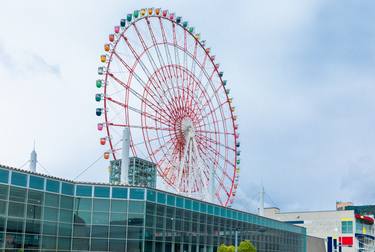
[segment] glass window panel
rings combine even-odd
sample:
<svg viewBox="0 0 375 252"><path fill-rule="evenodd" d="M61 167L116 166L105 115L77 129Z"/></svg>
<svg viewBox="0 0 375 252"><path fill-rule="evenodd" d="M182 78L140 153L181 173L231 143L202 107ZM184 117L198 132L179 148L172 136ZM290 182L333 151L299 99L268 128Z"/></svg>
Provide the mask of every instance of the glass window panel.
<svg viewBox="0 0 375 252"><path fill-rule="evenodd" d="M0 217L0 233L5 231L5 221L6 221L5 217ZM0 249L1 247L1 242L0 244Z"/></svg>
<svg viewBox="0 0 375 252"><path fill-rule="evenodd" d="M44 190L44 178L36 176L30 175L29 178L29 187L32 188L37 189Z"/></svg>
<svg viewBox="0 0 375 252"><path fill-rule="evenodd" d="M100 197L109 198L110 189L109 187L95 186L94 191L94 196L96 197Z"/></svg>
<svg viewBox="0 0 375 252"><path fill-rule="evenodd" d="M95 224L101 224L105 225L109 223L109 213L107 212L94 212L93 215L92 223Z"/></svg>
<svg viewBox="0 0 375 252"><path fill-rule="evenodd" d="M157 192L157 202L161 204L165 204L166 202L166 194L161 192Z"/></svg>
<svg viewBox="0 0 375 252"><path fill-rule="evenodd" d="M26 189L14 187L11 187L9 195L9 199L10 201L21 202L25 202L26 198Z"/></svg>
<svg viewBox="0 0 375 252"><path fill-rule="evenodd" d="M61 238L61 236L58 240L58 250L60 251L65 250L70 251L71 247L70 248L71 242L71 238Z"/></svg>
<svg viewBox="0 0 375 252"><path fill-rule="evenodd" d="M72 225L70 224L64 223L60 223L59 226L59 236L65 236L70 237L72 232Z"/></svg>
<svg viewBox="0 0 375 252"><path fill-rule="evenodd" d="M73 236L76 237L90 237L90 226L86 225L76 224L73 226Z"/></svg>
<svg viewBox="0 0 375 252"><path fill-rule="evenodd" d="M62 193L68 195L72 195L73 197L74 193L74 185L72 184L67 183L63 182L62 183Z"/></svg>
<svg viewBox="0 0 375 252"><path fill-rule="evenodd" d="M171 195L167 195L167 205L171 206L175 206L175 196Z"/></svg>
<svg viewBox="0 0 375 252"><path fill-rule="evenodd" d="M143 227L128 227L128 239L138 239L143 239ZM128 244L129 244L129 240L128 240ZM134 250L129 250L132 251Z"/></svg>
<svg viewBox="0 0 375 252"><path fill-rule="evenodd" d="M117 251L115 252L120 251L118 252L122 251L125 251L125 243L126 243L124 239L120 240L116 239L110 239L109 242L109 251Z"/></svg>
<svg viewBox="0 0 375 252"><path fill-rule="evenodd" d="M92 188L91 186L77 185L76 188L76 196L84 196L91 197L92 195Z"/></svg>
<svg viewBox="0 0 375 252"><path fill-rule="evenodd" d="M108 240L106 239L92 239L91 242L91 251L108 251Z"/></svg>
<svg viewBox="0 0 375 252"><path fill-rule="evenodd" d="M114 212L126 212L127 210L127 201L123 200L112 200L111 203L111 211Z"/></svg>
<svg viewBox="0 0 375 252"><path fill-rule="evenodd" d="M25 212L25 204L23 203L9 202L8 209L8 214L9 216L18 217L24 218Z"/></svg>
<svg viewBox="0 0 375 252"><path fill-rule="evenodd" d="M148 189L147 190L147 200L150 201L155 202L156 198L156 192L152 190Z"/></svg>
<svg viewBox="0 0 375 252"><path fill-rule="evenodd" d="M85 211L79 211L74 213L74 223L81 224L90 224L91 222L91 212Z"/></svg>
<svg viewBox="0 0 375 252"><path fill-rule="evenodd" d="M143 200L144 198L144 189L131 188L130 191L130 199L138 199Z"/></svg>
<svg viewBox="0 0 375 252"><path fill-rule="evenodd" d="M15 172L13 170L11 180L11 184L14 185L26 187L27 183L27 175L21 173Z"/></svg>
<svg viewBox="0 0 375 252"><path fill-rule="evenodd" d="M23 219L9 218L8 217L7 224L7 232L22 233L23 231L24 226L24 222Z"/></svg>
<svg viewBox="0 0 375 252"><path fill-rule="evenodd" d="M54 250L56 247L56 237L52 236L43 236L42 239L42 248L45 249L50 249Z"/></svg>
<svg viewBox="0 0 375 252"><path fill-rule="evenodd" d="M60 212L59 218L60 222L71 223L72 223L73 215L73 211L71 210L67 210L61 209Z"/></svg>
<svg viewBox="0 0 375 252"><path fill-rule="evenodd" d="M73 202L74 202L72 197L61 195L60 202L60 208L68 209L72 210L73 208Z"/></svg>
<svg viewBox="0 0 375 252"><path fill-rule="evenodd" d="M0 170L0 182L3 183L8 183L9 179L9 171L8 171L1 169Z"/></svg>
<svg viewBox="0 0 375 252"><path fill-rule="evenodd" d="M92 232L91 236L94 237L107 238L108 236L109 227L106 225L93 225L92 228Z"/></svg>
<svg viewBox="0 0 375 252"><path fill-rule="evenodd" d="M192 201L188 199L185 199L185 208L191 210L192 208Z"/></svg>
<svg viewBox="0 0 375 252"><path fill-rule="evenodd" d="M30 203L36 205L41 205L43 202L44 197L44 193L39 191L31 190L29 190L28 195L28 203Z"/></svg>
<svg viewBox="0 0 375 252"><path fill-rule="evenodd" d="M24 247L26 250L27 251L29 249L38 249L40 246L40 236L38 235L25 235Z"/></svg>
<svg viewBox="0 0 375 252"><path fill-rule="evenodd" d="M143 226L143 221L144 215L142 214L137 214L129 213L128 216L128 225L131 226Z"/></svg>
<svg viewBox="0 0 375 252"><path fill-rule="evenodd" d="M128 190L127 188L113 187L112 188L112 198L125 199L127 199Z"/></svg>
<svg viewBox="0 0 375 252"><path fill-rule="evenodd" d="M195 211L199 211L199 202L195 201L193 201L193 210Z"/></svg>
<svg viewBox="0 0 375 252"><path fill-rule="evenodd" d="M109 211L109 207L110 201L107 199L94 199L94 211L98 211L107 212Z"/></svg>
<svg viewBox="0 0 375 252"><path fill-rule="evenodd" d="M124 213L111 213L111 222L110 220L111 225L126 225L127 221L127 215Z"/></svg>
<svg viewBox="0 0 375 252"><path fill-rule="evenodd" d="M213 206L212 205L208 205L207 210L208 214L213 214Z"/></svg>
<svg viewBox="0 0 375 252"><path fill-rule="evenodd" d="M6 248L12 248L14 249L6 250L7 252L11 252L18 251L13 248L21 248L23 244L23 234L7 234L6 243Z"/></svg>
<svg viewBox="0 0 375 252"><path fill-rule="evenodd" d="M207 204L206 204L202 202L200 204L200 212L205 213L207 212Z"/></svg>
<svg viewBox="0 0 375 252"><path fill-rule="evenodd" d="M127 245L127 251L136 252L142 252L143 250L143 241L141 240L128 240Z"/></svg>
<svg viewBox="0 0 375 252"><path fill-rule="evenodd" d="M92 199L86 198L76 198L75 201L75 210L78 211L80 210L91 211L92 207Z"/></svg>
<svg viewBox="0 0 375 252"><path fill-rule="evenodd" d="M48 235L52 235L56 236L57 232L57 224L56 222L52 222L44 221L43 226L43 234Z"/></svg>
<svg viewBox="0 0 375 252"><path fill-rule="evenodd" d="M176 197L176 206L182 208L183 208L183 198L179 197Z"/></svg>
<svg viewBox="0 0 375 252"><path fill-rule="evenodd" d="M85 238L74 238L73 241L72 246L73 250L84 251L88 251L89 249L89 240L88 238L84 239Z"/></svg>
<svg viewBox="0 0 375 252"><path fill-rule="evenodd" d="M49 206L56 207L56 209L59 205L59 195L57 194L46 193L45 196L45 206Z"/></svg>
<svg viewBox="0 0 375 252"><path fill-rule="evenodd" d="M1 185L0 183L0 199L8 200L8 198L9 186L5 185Z"/></svg>
<svg viewBox="0 0 375 252"><path fill-rule="evenodd" d="M27 218L32 219L41 219L42 211L42 206L38 205L34 205L28 204L26 210L27 208Z"/></svg>
<svg viewBox="0 0 375 252"><path fill-rule="evenodd" d="M141 201L129 201L129 206L128 211L131 213L144 213L144 211L145 203Z"/></svg>
<svg viewBox="0 0 375 252"><path fill-rule="evenodd" d="M7 208L7 201L0 200L0 215L5 215Z"/></svg>
<svg viewBox="0 0 375 252"><path fill-rule="evenodd" d="M46 184L46 190L52 192L59 193L60 191L60 182L55 180L47 179Z"/></svg>
<svg viewBox="0 0 375 252"><path fill-rule="evenodd" d="M115 226L111 225L110 228L110 238L114 238L125 239L126 237L126 226Z"/></svg>
<svg viewBox="0 0 375 252"><path fill-rule="evenodd" d="M58 209L57 208L45 207L44 210L44 219L50 221L57 221L58 211Z"/></svg>
<svg viewBox="0 0 375 252"><path fill-rule="evenodd" d="M27 220L26 225L26 227L25 232L27 233L36 234L40 234L41 230L41 222L38 220Z"/></svg>

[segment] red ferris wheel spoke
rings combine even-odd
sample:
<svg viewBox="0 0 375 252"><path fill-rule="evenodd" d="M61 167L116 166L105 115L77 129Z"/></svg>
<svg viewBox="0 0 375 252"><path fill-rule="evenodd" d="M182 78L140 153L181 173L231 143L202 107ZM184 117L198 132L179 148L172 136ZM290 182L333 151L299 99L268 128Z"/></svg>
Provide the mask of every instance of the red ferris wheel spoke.
<svg viewBox="0 0 375 252"><path fill-rule="evenodd" d="M215 134L226 135L235 135L235 133L227 132L210 131L204 130L196 130L196 132L203 133Z"/></svg>
<svg viewBox="0 0 375 252"><path fill-rule="evenodd" d="M171 129L173 128L163 128L153 127L138 125L121 124L113 123L109 123L109 125L117 127L124 127L135 128L151 130L169 131L173 130Z"/></svg>
<svg viewBox="0 0 375 252"><path fill-rule="evenodd" d="M212 143L213 144L218 145L229 150L234 151L235 151L235 148L233 148L229 146L223 144L208 137L204 135L197 135L197 138L202 139L204 141L208 141Z"/></svg>

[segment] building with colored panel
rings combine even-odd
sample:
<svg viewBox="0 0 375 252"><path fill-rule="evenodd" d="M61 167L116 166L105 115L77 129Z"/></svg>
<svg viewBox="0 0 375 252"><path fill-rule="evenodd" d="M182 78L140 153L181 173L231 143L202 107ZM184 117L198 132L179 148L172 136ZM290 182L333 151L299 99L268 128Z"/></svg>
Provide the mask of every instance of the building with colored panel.
<svg viewBox="0 0 375 252"><path fill-rule="evenodd" d="M355 252L359 251L363 252L368 251L374 251L375 248L374 243L375 238L374 227L374 221L373 217L356 214L354 210L324 211L298 212L282 212L277 208L267 208L265 211L265 216L274 219L306 228L308 236L311 236L325 239L326 247L326 252Z"/></svg>
<svg viewBox="0 0 375 252"><path fill-rule="evenodd" d="M222 243L233 244L237 232L239 240L250 239L257 248L257 252L306 252L306 229L300 227L248 213L161 191L152 188L91 183L74 182L8 167L0 166L0 251L114 251L149 252L213 252Z"/></svg>

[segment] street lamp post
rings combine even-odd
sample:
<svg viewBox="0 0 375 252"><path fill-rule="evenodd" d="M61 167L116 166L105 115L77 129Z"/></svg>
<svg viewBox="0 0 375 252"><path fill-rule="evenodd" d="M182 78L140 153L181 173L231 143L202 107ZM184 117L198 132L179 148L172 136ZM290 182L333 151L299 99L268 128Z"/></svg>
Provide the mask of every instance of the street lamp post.
<svg viewBox="0 0 375 252"><path fill-rule="evenodd" d="M236 229L235 232L235 252L238 252L238 229Z"/></svg>

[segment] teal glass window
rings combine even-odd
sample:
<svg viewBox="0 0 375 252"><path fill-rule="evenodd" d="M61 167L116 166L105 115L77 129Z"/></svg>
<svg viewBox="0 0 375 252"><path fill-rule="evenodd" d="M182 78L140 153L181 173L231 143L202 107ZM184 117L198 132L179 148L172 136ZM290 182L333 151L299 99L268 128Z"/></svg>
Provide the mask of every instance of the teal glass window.
<svg viewBox="0 0 375 252"><path fill-rule="evenodd" d="M165 204L166 202L166 195L164 193L158 192L157 195L157 202L161 204Z"/></svg>
<svg viewBox="0 0 375 252"><path fill-rule="evenodd" d="M200 212L205 213L207 212L207 204L206 204L202 202L200 204Z"/></svg>
<svg viewBox="0 0 375 252"><path fill-rule="evenodd" d="M82 196L91 197L92 195L92 188L91 186L77 185L76 188L76 196Z"/></svg>
<svg viewBox="0 0 375 252"><path fill-rule="evenodd" d="M128 210L130 213L144 213L144 210L145 206L144 202L138 201L129 201L129 205Z"/></svg>
<svg viewBox="0 0 375 252"><path fill-rule="evenodd" d="M109 190L110 188L109 187L95 186L94 191L94 196L97 197L109 198L110 190Z"/></svg>
<svg viewBox="0 0 375 252"><path fill-rule="evenodd" d="M25 202L26 198L26 189L14 187L10 187L9 197L9 201L21 202Z"/></svg>
<svg viewBox="0 0 375 252"><path fill-rule="evenodd" d="M60 185L59 181L47 179L46 186L46 190L50 192L52 192L59 193L60 191Z"/></svg>
<svg viewBox="0 0 375 252"><path fill-rule="evenodd" d="M27 175L20 173L16 172L12 172L11 183L13 185L21 186L26 187L27 183Z"/></svg>
<svg viewBox="0 0 375 252"><path fill-rule="evenodd" d="M175 206L175 196L171 195L167 195L167 205L171 206Z"/></svg>
<svg viewBox="0 0 375 252"><path fill-rule="evenodd" d="M353 221L342 221L341 223L342 233L345 234L349 234L353 233Z"/></svg>
<svg viewBox="0 0 375 252"><path fill-rule="evenodd" d="M182 208L183 208L183 200L184 202L183 198L179 197L176 197L176 206Z"/></svg>
<svg viewBox="0 0 375 252"><path fill-rule="evenodd" d="M72 197L61 195L60 202L60 208L68 209L72 210L73 208L73 203L74 205L73 201L74 202Z"/></svg>
<svg viewBox="0 0 375 252"><path fill-rule="evenodd" d="M112 190L112 198L125 199L129 198L128 197L128 190L127 188L113 187Z"/></svg>
<svg viewBox="0 0 375 252"><path fill-rule="evenodd" d="M94 212L93 215L92 223L95 224L108 225L109 223L109 213L107 212Z"/></svg>
<svg viewBox="0 0 375 252"><path fill-rule="evenodd" d="M147 190L147 200L153 202L155 202L156 198L156 192L152 190Z"/></svg>
<svg viewBox="0 0 375 252"><path fill-rule="evenodd" d="M42 190L44 190L44 179L40 177L30 175L29 180L29 187L32 188Z"/></svg>
<svg viewBox="0 0 375 252"><path fill-rule="evenodd" d="M130 191L130 199L136 199L143 200L144 198L144 189L131 188Z"/></svg>
<svg viewBox="0 0 375 252"><path fill-rule="evenodd" d="M212 205L208 205L207 210L208 214L213 214L214 209Z"/></svg>
<svg viewBox="0 0 375 252"><path fill-rule="evenodd" d="M78 211L82 210L87 211L91 211L92 207L92 199L90 198L76 198L75 201L75 210Z"/></svg>
<svg viewBox="0 0 375 252"><path fill-rule="evenodd" d="M52 206L57 208L59 205L59 195L48 193L46 193L45 196L45 205L48 206Z"/></svg>
<svg viewBox="0 0 375 252"><path fill-rule="evenodd" d="M29 204L42 205L44 197L44 192L36 191L33 190L29 190L28 195L28 202Z"/></svg>
<svg viewBox="0 0 375 252"><path fill-rule="evenodd" d="M221 215L220 214L220 208L216 206L214 208L214 214L217 216Z"/></svg>
<svg viewBox="0 0 375 252"><path fill-rule="evenodd" d="M9 171L4 170L0 169L0 182L3 183L8 183L9 179Z"/></svg>
<svg viewBox="0 0 375 252"><path fill-rule="evenodd" d="M108 212L109 210L110 201L107 199L94 199L93 206L93 210L95 211Z"/></svg>
<svg viewBox="0 0 375 252"><path fill-rule="evenodd" d="M72 184L62 182L62 193L64 194L73 196L74 194L74 185Z"/></svg>
<svg viewBox="0 0 375 252"><path fill-rule="evenodd" d="M121 200L112 200L111 203L111 212L126 212L127 210L127 201Z"/></svg>
<svg viewBox="0 0 375 252"><path fill-rule="evenodd" d="M185 199L185 208L191 210L192 208L192 201L188 199Z"/></svg>
<svg viewBox="0 0 375 252"><path fill-rule="evenodd" d="M193 201L193 210L195 211L199 211L199 202L195 201Z"/></svg>

